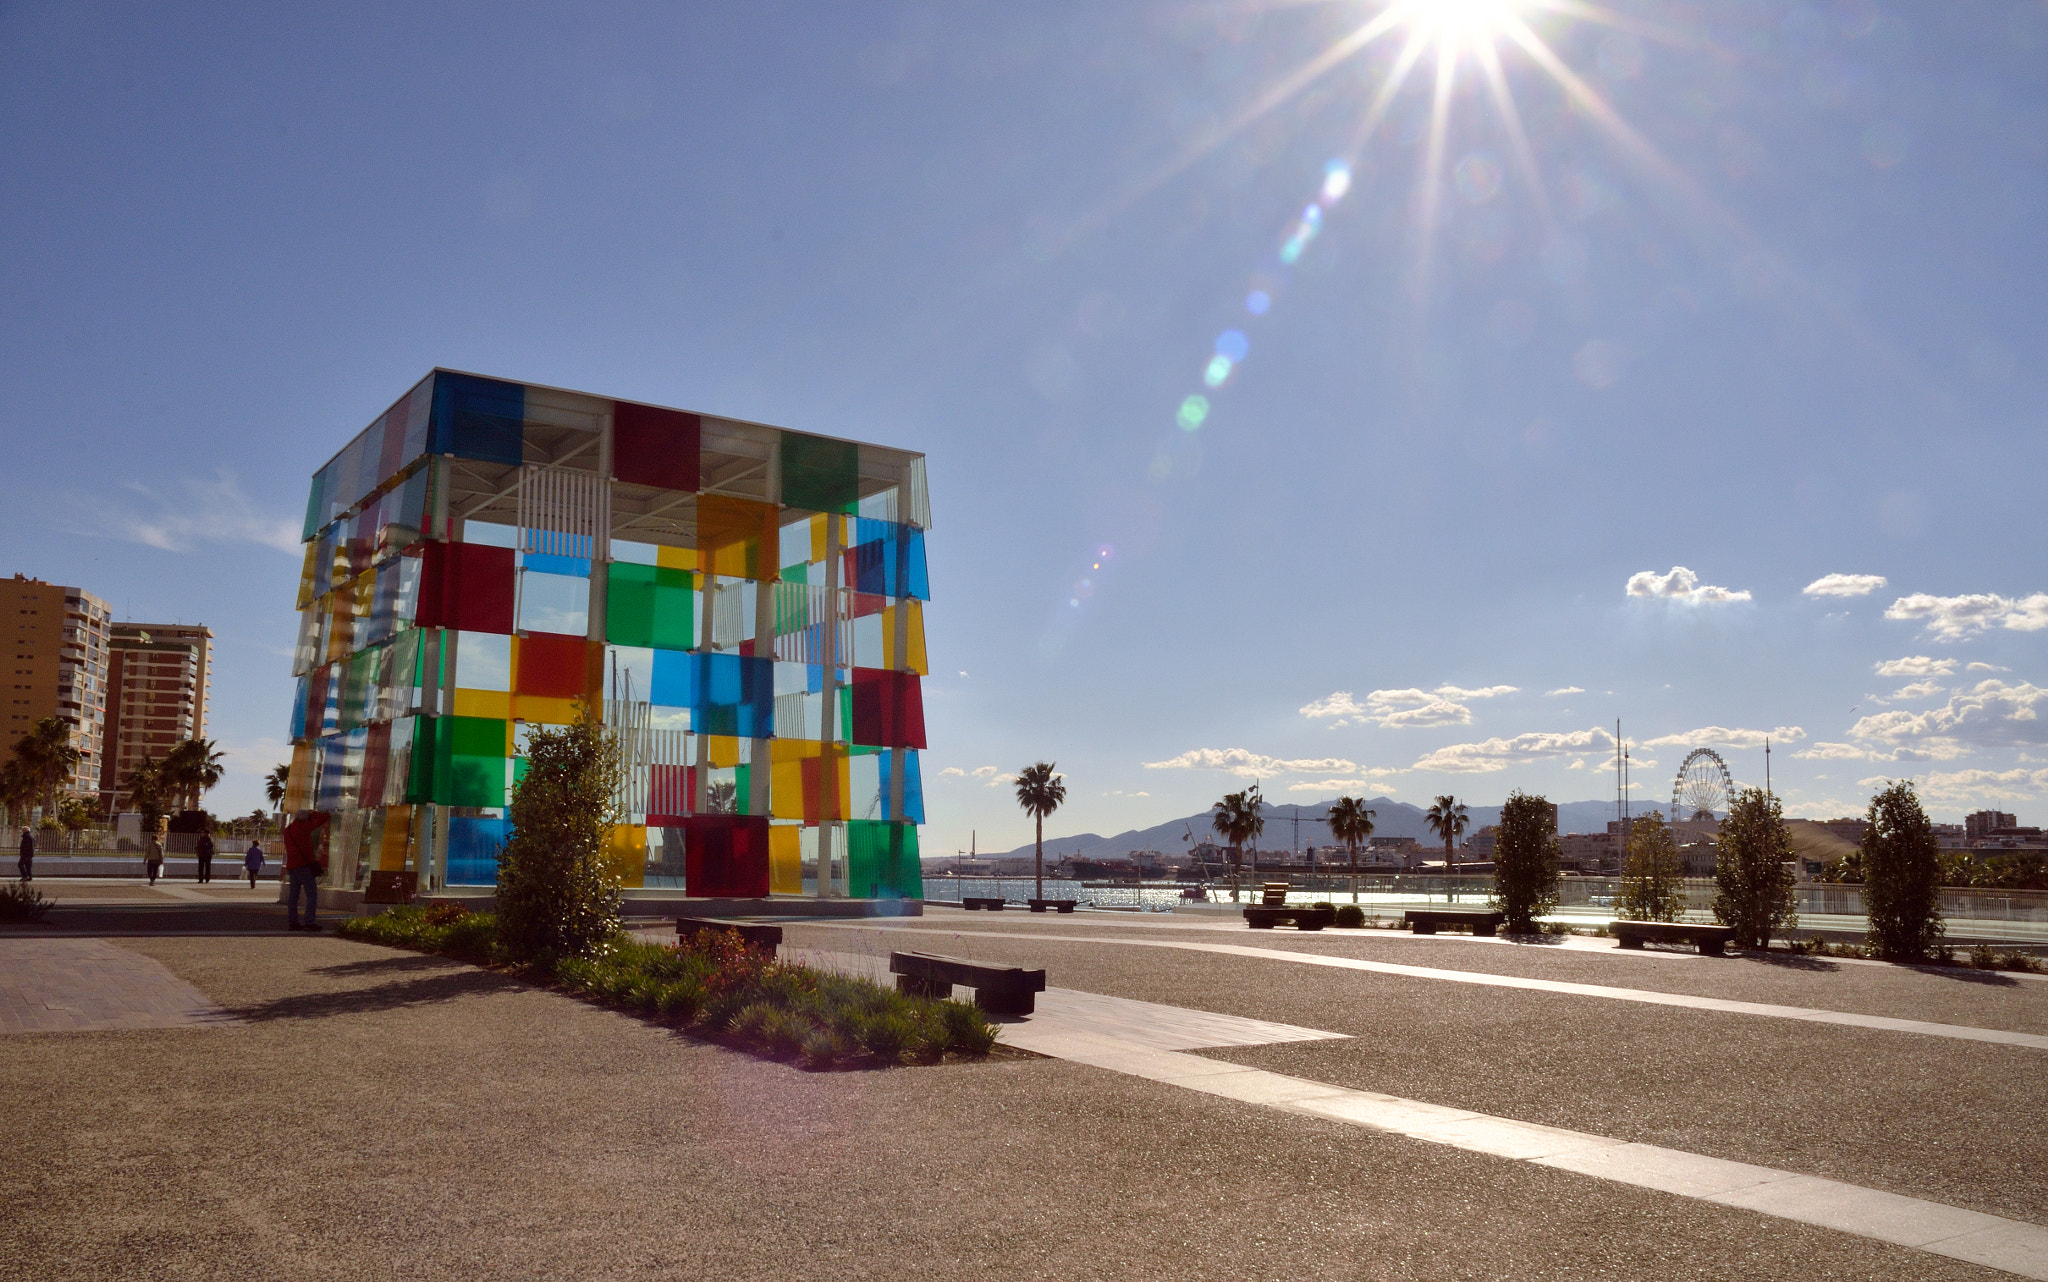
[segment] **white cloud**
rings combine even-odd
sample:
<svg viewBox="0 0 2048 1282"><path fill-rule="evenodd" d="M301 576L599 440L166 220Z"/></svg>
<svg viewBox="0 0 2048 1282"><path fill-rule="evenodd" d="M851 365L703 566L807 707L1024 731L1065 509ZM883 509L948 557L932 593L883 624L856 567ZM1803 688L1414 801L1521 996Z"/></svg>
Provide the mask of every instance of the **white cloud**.
<svg viewBox="0 0 2048 1282"><path fill-rule="evenodd" d="M1486 699L1519 692L1518 688L1510 685L1496 685L1472 689L1462 688L1447 684L1436 688L1434 693L1448 699Z"/></svg>
<svg viewBox="0 0 2048 1282"><path fill-rule="evenodd" d="M1344 793L1354 790L1372 789L1389 793L1396 791L1393 785L1384 782L1378 777L1400 772L1388 769L1375 769L1363 772L1366 777L1354 778L1333 778L1317 780L1305 780L1289 784L1287 791L1293 793Z"/></svg>
<svg viewBox="0 0 2048 1282"><path fill-rule="evenodd" d="M2018 801L2031 800L2048 788L2048 769L1995 771L1980 769L1966 769L1952 772L1935 772L1928 774L1920 784L1919 790L1925 798L1939 802L1965 803L1994 800Z"/></svg>
<svg viewBox="0 0 2048 1282"><path fill-rule="evenodd" d="M1804 595L1815 597L1854 597L1865 596L1887 585L1888 580L1884 576L1874 575L1831 573L1823 576L1808 584L1802 591Z"/></svg>
<svg viewBox="0 0 2048 1282"><path fill-rule="evenodd" d="M2039 717L2042 706L2048 703L2048 691L2024 682L2012 686L1996 679L1988 679L1968 690L1954 692L1945 706L1916 714L1898 710L1862 717L1848 732L1854 737L1928 751L1936 741L1960 741L1978 745L2048 744L2048 728Z"/></svg>
<svg viewBox="0 0 2048 1282"><path fill-rule="evenodd" d="M1956 660L1945 658L1939 659L1926 656L1909 656L1878 663L1875 667L1876 674L1885 677L1922 677L1945 676L1953 673L1956 667Z"/></svg>
<svg viewBox="0 0 2048 1282"><path fill-rule="evenodd" d="M1803 728L1795 726L1781 726L1771 730L1737 729L1715 726L1709 726L1645 740L1645 746L1676 746L1690 748L1710 746L1723 746L1737 748L1762 748L1767 738L1777 743L1796 741L1806 738Z"/></svg>
<svg viewBox="0 0 2048 1282"><path fill-rule="evenodd" d="M1361 769L1354 761L1338 758L1282 759L1255 753L1240 748L1224 749L1194 749L1164 761L1143 763L1145 769L1194 769L1219 770L1244 778L1257 778L1288 773L1355 774Z"/></svg>
<svg viewBox="0 0 2048 1282"><path fill-rule="evenodd" d="M1696 573L1685 567L1677 566L1666 574L1660 575L1650 571L1637 572L1626 581L1625 593L1632 597L1675 600L1692 605L1706 605L1748 601L1752 599L1749 591L1701 584Z"/></svg>
<svg viewBox="0 0 2048 1282"><path fill-rule="evenodd" d="M1339 691L1303 706L1299 714L1312 719L1331 719L1337 727L1358 722L1392 728L1411 728L1471 724L1471 708L1457 700L1491 698L1517 692L1516 686L1500 685L1469 689L1446 684L1428 692L1419 688L1373 690L1361 703L1351 691Z"/></svg>
<svg viewBox="0 0 2048 1282"><path fill-rule="evenodd" d="M1892 701L1924 699L1944 692L1946 688L1930 680L1923 680L1902 687L1890 696Z"/></svg>
<svg viewBox="0 0 2048 1282"><path fill-rule="evenodd" d="M1584 692L1584 688L1573 685L1553 689L1546 692L1547 697L1571 695Z"/></svg>
<svg viewBox="0 0 2048 1282"><path fill-rule="evenodd" d="M1514 764L1608 750L1613 746L1613 736L1603 729L1595 728L1583 731L1527 733L1509 738L1492 738L1482 742L1450 745L1427 754L1417 760L1411 769L1455 773L1489 773L1503 770Z"/></svg>
<svg viewBox="0 0 2048 1282"><path fill-rule="evenodd" d="M2018 631L2048 630L2048 591L2014 599L1988 593L1943 597L1923 593L1900 597L1885 611L1888 620L1923 622L1929 635L1946 641L1967 638L1997 627Z"/></svg>
<svg viewBox="0 0 2048 1282"><path fill-rule="evenodd" d="M2011 670L2002 666L1980 661L1971 661L1966 668L1967 672L2006 672Z"/></svg>
<svg viewBox="0 0 2048 1282"><path fill-rule="evenodd" d="M939 773L941 777L965 777L966 771L958 767L947 767L942 769Z"/></svg>
<svg viewBox="0 0 2048 1282"><path fill-rule="evenodd" d="M99 532L165 551L188 552L206 544L251 543L296 555L301 552L301 522L287 517L265 515L256 500L244 493L234 475L219 469L211 481L187 477L172 484L168 494L139 483L127 483L126 488L155 508L152 515L126 510L131 504L95 500L80 509L100 512L105 527Z"/></svg>
<svg viewBox="0 0 2048 1282"><path fill-rule="evenodd" d="M1812 746L1792 754L1796 759L1823 760L1860 760L1871 759L1869 750L1851 744L1817 740Z"/></svg>

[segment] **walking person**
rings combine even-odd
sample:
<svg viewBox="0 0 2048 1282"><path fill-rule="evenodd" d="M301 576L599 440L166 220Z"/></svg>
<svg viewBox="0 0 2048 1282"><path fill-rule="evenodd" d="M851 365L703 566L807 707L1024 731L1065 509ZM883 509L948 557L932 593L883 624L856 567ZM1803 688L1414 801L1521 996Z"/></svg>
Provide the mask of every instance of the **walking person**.
<svg viewBox="0 0 2048 1282"><path fill-rule="evenodd" d="M322 833L330 817L319 811L305 811L284 830L288 929L318 931L317 916L318 879L327 869L320 847ZM302 893L306 901L305 922L299 921L298 904Z"/></svg>
<svg viewBox="0 0 2048 1282"><path fill-rule="evenodd" d="M164 848L161 836L153 830L145 845L145 862L149 885L154 886L163 869L165 860Z"/></svg>
<svg viewBox="0 0 2048 1282"><path fill-rule="evenodd" d="M216 848L211 834L202 831L195 846L195 852L197 863L196 882L203 884L211 882L211 867Z"/></svg>
<svg viewBox="0 0 2048 1282"><path fill-rule="evenodd" d="M265 856L259 841L252 841L243 861L251 890L255 889L258 878L264 866Z"/></svg>
<svg viewBox="0 0 2048 1282"><path fill-rule="evenodd" d="M19 878L23 883L33 880L33 861L35 853L35 842L32 830L25 826L22 830L18 863Z"/></svg>

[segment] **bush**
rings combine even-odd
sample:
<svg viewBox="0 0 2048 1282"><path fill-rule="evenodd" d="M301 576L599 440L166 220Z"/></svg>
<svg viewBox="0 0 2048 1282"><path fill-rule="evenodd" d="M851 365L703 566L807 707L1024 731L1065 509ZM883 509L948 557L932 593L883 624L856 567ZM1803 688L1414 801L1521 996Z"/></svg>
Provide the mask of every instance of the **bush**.
<svg viewBox="0 0 2048 1282"><path fill-rule="evenodd" d="M619 932L619 882L608 861L613 796L620 770L617 740L585 707L579 723L562 729L536 729L527 736L527 771L514 790L509 816L513 831L500 856L496 890L500 946L514 959L547 965L553 958L585 955Z"/></svg>
<svg viewBox="0 0 2048 1282"><path fill-rule="evenodd" d="M0 921L21 922L41 921L54 905L54 901L49 899L33 888L19 882L0 887Z"/></svg>
<svg viewBox="0 0 2048 1282"><path fill-rule="evenodd" d="M1362 928L1365 924L1365 914L1358 905L1343 905L1336 910L1334 924L1341 928Z"/></svg>
<svg viewBox="0 0 2048 1282"><path fill-rule="evenodd" d="M1866 879L1865 896L1869 919L1868 942L1878 956L1890 959L1927 957L1945 931L1938 897L1941 869L1938 843L1910 780L1892 783L1869 802L1861 851Z"/></svg>
<svg viewBox="0 0 2048 1282"><path fill-rule="evenodd" d="M1792 874L1788 865L1794 856L1783 822L1779 802L1759 789L1748 788L1736 798L1717 836L1716 880L1717 892L1713 907L1718 922L1734 930L1734 942L1743 947L1765 948L1773 934L1784 934L1798 925Z"/></svg>
<svg viewBox="0 0 2048 1282"><path fill-rule="evenodd" d="M1505 928L1514 934L1533 931L1535 918L1553 910L1557 904L1559 876L1559 848L1555 833L1554 811L1544 798L1516 790L1504 802L1496 835L1494 887L1491 906L1506 915Z"/></svg>
<svg viewBox="0 0 2048 1282"><path fill-rule="evenodd" d="M1624 920L1677 922L1684 906L1683 873L1675 840L1660 812L1652 811L1648 816L1630 823L1627 850L1622 870L1620 893L1616 906L1617 916Z"/></svg>

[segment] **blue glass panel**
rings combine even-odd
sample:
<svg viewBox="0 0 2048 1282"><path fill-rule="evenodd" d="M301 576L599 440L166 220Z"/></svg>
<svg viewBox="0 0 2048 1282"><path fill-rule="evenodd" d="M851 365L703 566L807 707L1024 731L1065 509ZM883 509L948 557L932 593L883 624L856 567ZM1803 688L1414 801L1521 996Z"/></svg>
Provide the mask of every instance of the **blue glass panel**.
<svg viewBox="0 0 2048 1282"><path fill-rule="evenodd" d="M533 552L526 552L521 558L521 565L528 570L563 576L579 576L587 579L591 572L591 560L587 557L581 557Z"/></svg>
<svg viewBox="0 0 2048 1282"><path fill-rule="evenodd" d="M438 373L435 377L431 452L515 465L523 462L524 386L460 374Z"/></svg>
<svg viewBox="0 0 2048 1282"><path fill-rule="evenodd" d="M689 653L656 648L652 652L652 674L649 686L649 701L655 705L682 708L692 707L694 703L694 668Z"/></svg>
<svg viewBox="0 0 2048 1282"><path fill-rule="evenodd" d="M918 751L906 749L902 754L905 762L904 777L903 814L892 813L891 798L893 794L891 762L897 754L891 752L878 753L880 807L883 819L900 820L921 824L925 822Z"/></svg>
<svg viewBox="0 0 2048 1282"><path fill-rule="evenodd" d="M309 691L309 676L300 676L298 680L290 721L289 740L296 741L306 738L306 702Z"/></svg>
<svg viewBox="0 0 2048 1282"><path fill-rule="evenodd" d="M860 518L855 521L855 546L853 550L853 587L860 592L930 600L922 529L876 519Z"/></svg>
<svg viewBox="0 0 2048 1282"><path fill-rule="evenodd" d="M512 832L509 818L450 817L446 879L448 885L495 885L499 853Z"/></svg>
<svg viewBox="0 0 2048 1282"><path fill-rule="evenodd" d="M768 737L774 735L774 662L771 658L722 653L693 655L696 671L695 699L692 704L692 729L700 733L746 737Z"/></svg>

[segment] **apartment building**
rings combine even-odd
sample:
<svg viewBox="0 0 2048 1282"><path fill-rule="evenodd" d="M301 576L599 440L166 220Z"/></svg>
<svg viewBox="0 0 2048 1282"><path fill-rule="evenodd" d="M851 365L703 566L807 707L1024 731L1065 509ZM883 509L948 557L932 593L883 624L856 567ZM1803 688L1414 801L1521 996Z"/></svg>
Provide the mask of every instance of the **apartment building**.
<svg viewBox="0 0 2048 1282"><path fill-rule="evenodd" d="M126 807L129 798L119 783L144 758L161 758L185 740L204 737L208 710L211 642L214 634L204 625L121 623L111 629L105 744L98 791L110 811Z"/></svg>
<svg viewBox="0 0 2048 1282"><path fill-rule="evenodd" d="M5 628L7 678L4 717L0 717L0 751L10 750L40 719L55 716L69 724L81 759L73 776L62 785L67 790L90 794L96 789L102 770L102 750L108 677L110 613L105 601L79 588L55 585L17 573L10 579L0 580L0 626Z"/></svg>

